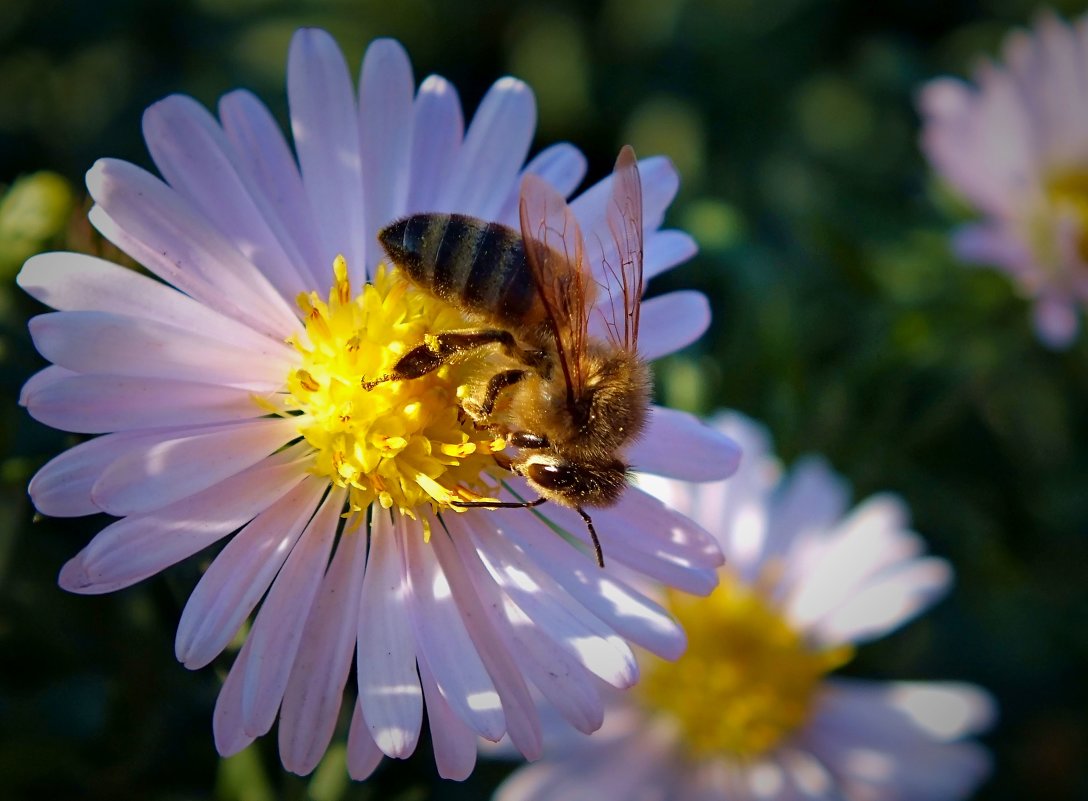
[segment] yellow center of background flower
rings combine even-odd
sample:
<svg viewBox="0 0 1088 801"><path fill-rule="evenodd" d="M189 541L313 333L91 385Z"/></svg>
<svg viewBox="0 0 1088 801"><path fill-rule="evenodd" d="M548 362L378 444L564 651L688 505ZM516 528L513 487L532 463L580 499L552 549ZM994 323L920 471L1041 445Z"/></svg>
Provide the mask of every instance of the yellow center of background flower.
<svg viewBox="0 0 1088 801"><path fill-rule="evenodd" d="M1046 184L1046 193L1052 207L1073 215L1080 224L1081 235L1076 247L1081 258L1088 261L1088 171L1078 170L1072 170L1055 174ZM1038 237L1040 241L1035 244L1036 249L1042 248L1047 261L1060 262L1059 255L1055 250L1052 214L1048 214L1045 229Z"/></svg>
<svg viewBox="0 0 1088 801"><path fill-rule="evenodd" d="M824 651L812 649L778 611L756 591L723 572L721 584L708 599L693 598L670 592L667 603L688 634L688 650L673 664L649 655L643 667L643 678L634 691L647 709L670 716L678 725L685 742L685 750L695 759L719 754L735 758L755 757L773 748L808 719L818 685L825 674L849 660L853 652L848 646Z"/></svg>
<svg viewBox="0 0 1088 801"><path fill-rule="evenodd" d="M305 334L290 341L302 356L301 365L287 376L286 412L297 415L300 433L315 450L312 471L349 490L349 512L365 510L373 501L415 518L416 509L428 504L436 511L450 507L451 500L476 500L498 483L493 478L485 484L487 473L501 475L491 454L504 449L504 441L461 420L457 391L467 370L465 365L445 366L421 378L383 382L367 392L361 383L387 374L402 354L424 343L426 334L471 327L459 311L413 286L397 270L380 267L374 279L353 296L342 256L334 264L335 280L326 303L315 293L300 295L298 302L304 314Z"/></svg>

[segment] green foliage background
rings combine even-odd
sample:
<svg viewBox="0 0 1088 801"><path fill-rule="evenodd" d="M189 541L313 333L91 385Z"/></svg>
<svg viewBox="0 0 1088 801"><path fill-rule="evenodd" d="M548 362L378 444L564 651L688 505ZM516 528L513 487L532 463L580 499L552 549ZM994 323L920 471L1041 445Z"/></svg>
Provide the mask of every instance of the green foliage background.
<svg viewBox="0 0 1088 801"><path fill-rule="evenodd" d="M820 451L853 482L858 499L881 489L901 493L913 509L915 526L957 568L957 589L933 614L861 652L850 671L877 678L971 680L992 689L1002 706L1002 720L989 738L998 768L978 799L1088 799L1088 335L1063 354L1045 350L1031 336L1027 306L998 274L958 266L947 253L946 233L966 212L934 183L918 153L913 94L921 82L940 73L965 74L980 53L994 54L1006 29L1031 22L1035 8L1023 0L889 0L607 0L591 2L188 0L4 1L0 21L0 185L14 188L0 205L0 503L5 524L0 529L0 797L98 799L475 799L487 796L511 765L484 762L463 785L437 779L426 742L408 762L387 762L368 784L349 784L336 751L311 779L288 776L278 766L273 737L226 763L214 754L209 716L224 668L190 673L173 661L173 627L201 565L193 561L125 592L99 597L73 597L56 588L55 574L107 520L35 520L24 490L30 474L76 438L39 426L16 404L20 385L43 364L26 337L26 319L41 310L13 286L22 259L39 249L87 239L87 230L64 222L83 202L82 174L101 155L150 164L140 137L140 111L167 92L187 92L208 105L237 85L252 88L285 120L284 66L289 36L301 24L331 29L355 69L370 38L392 34L408 47L419 79L433 71L451 78L471 110L494 78L510 72L531 82L540 101L537 145L568 138L588 153L592 178L603 176L621 143L672 156L684 178L669 221L694 233L703 251L652 289L696 286L712 299L716 321L703 341L659 365L659 392L665 402L702 413L730 405L767 423L785 459ZM1061 2L1067 17L1084 6Z"/></svg>

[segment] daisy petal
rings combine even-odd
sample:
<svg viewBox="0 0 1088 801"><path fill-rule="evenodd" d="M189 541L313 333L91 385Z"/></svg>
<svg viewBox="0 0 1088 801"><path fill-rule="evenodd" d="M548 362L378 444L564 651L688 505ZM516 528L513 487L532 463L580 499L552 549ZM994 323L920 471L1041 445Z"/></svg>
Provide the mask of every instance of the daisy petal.
<svg viewBox="0 0 1088 801"><path fill-rule="evenodd" d="M501 700L508 734L512 742L527 759L534 760L540 758L542 745L540 727L534 703L522 674L513 656L509 637L504 636L506 627L500 627L497 610L483 605L467 570L445 531L437 531L432 534L431 543L443 572L450 584L450 589L465 621L467 629Z"/></svg>
<svg viewBox="0 0 1088 801"><path fill-rule="evenodd" d="M511 651L520 668L548 701L559 710L564 719L581 731L590 732L600 727L604 715L603 703L588 678L590 674L544 630L535 624L503 593L488 572L472 543L472 534L458 514L447 521L451 540L483 601L485 610L502 610L502 614L489 613L496 626L503 630L505 638L512 644Z"/></svg>
<svg viewBox="0 0 1088 801"><path fill-rule="evenodd" d="M92 497L103 511L120 516L150 512L205 489L260 461L298 435L292 420L277 418L255 420L202 429L178 430L176 435L141 450L134 449L109 465L92 488ZM216 453L216 460L208 462L208 452Z"/></svg>
<svg viewBox="0 0 1088 801"><path fill-rule="evenodd" d="M109 592L134 584L197 552L244 525L301 481L300 462L278 455L209 488L159 510L153 516L124 518L103 529L85 548L64 566L59 577L60 586L71 592L94 594Z"/></svg>
<svg viewBox="0 0 1088 801"><path fill-rule="evenodd" d="M456 210L452 207L442 206L441 201L461 147L464 128L462 112L456 90L443 77L431 75L421 84L413 109L414 116L410 181L404 213Z"/></svg>
<svg viewBox="0 0 1088 801"><path fill-rule="evenodd" d="M96 311L166 323L189 332L216 339L223 343L253 349L258 352L283 345L226 316L221 314L167 285L131 270L84 254L56 252L36 255L26 262L18 277L19 286L44 304L61 311Z"/></svg>
<svg viewBox="0 0 1088 801"><path fill-rule="evenodd" d="M260 735L271 729L280 706L303 634L303 630L326 568L346 495L345 489L337 488L330 492L295 544L267 594L247 639L251 647L246 663L242 701L243 729L247 734Z"/></svg>
<svg viewBox="0 0 1088 801"><path fill-rule="evenodd" d="M307 285L294 266L302 260L297 251L286 252L270 223L269 216L254 197L236 166L237 157L226 136L211 113L191 98L174 94L154 104L145 111L143 121L144 137L156 166L169 185L192 204L235 248L267 278L285 300L292 301Z"/></svg>
<svg viewBox="0 0 1088 801"><path fill-rule="evenodd" d="M568 143L564 142L550 146L536 155L524 168L495 219L500 222L515 229L519 228L519 203L521 183L521 177L528 174L536 175L544 179L563 197L568 197L584 178L587 165L586 159L579 149Z"/></svg>
<svg viewBox="0 0 1088 801"><path fill-rule="evenodd" d="M696 341L710 325L710 307L706 296L697 291L683 290L656 297L642 303L640 324L639 353L644 360L651 361L679 350ZM601 315L594 315L593 320L601 319ZM644 333L652 331L652 336Z"/></svg>
<svg viewBox="0 0 1088 801"><path fill-rule="evenodd" d="M28 491L37 510L43 514L55 517L75 517L100 513L102 509L92 500L91 490L107 467L134 449L144 450L173 437L174 432L159 430L107 434L80 444L62 453L45 464L30 481Z"/></svg>
<svg viewBox="0 0 1088 801"><path fill-rule="evenodd" d="M325 284L329 280L328 264L323 264L314 234L316 228L295 159L277 123L265 105L247 90L236 90L220 98L219 115L226 136L233 146L233 154L252 194L288 254L298 254L294 269L302 283L298 291Z"/></svg>
<svg viewBox="0 0 1088 801"><path fill-rule="evenodd" d="M281 758L286 770L305 776L315 769L325 752L335 732L356 644L360 586L363 580L366 557L366 538L359 531L339 538L336 551L310 612L285 692L280 716L279 739Z"/></svg>
<svg viewBox="0 0 1088 801"><path fill-rule="evenodd" d="M292 364L288 349L270 342L260 350L236 346L211 337L195 334L165 323L97 311L50 312L33 318L28 325L36 347L47 359L77 372L150 377L222 384L267 391L281 387Z"/></svg>
<svg viewBox="0 0 1088 801"><path fill-rule="evenodd" d="M420 650L418 659L422 675L422 658L426 659L441 695L460 719L480 736L496 742L505 731L505 720L499 697L458 612L447 579L443 574L430 547L425 545L419 531L409 531L405 541L405 554L410 586L412 628Z"/></svg>
<svg viewBox="0 0 1088 801"><path fill-rule="evenodd" d="M105 237L161 278L214 309L278 340L292 333L297 326L297 316L286 300L278 294L269 281L187 201L156 177L133 165L112 159L100 159L87 174L87 187L97 205L89 215L92 222Z"/></svg>
<svg viewBox="0 0 1088 801"><path fill-rule="evenodd" d="M346 258L353 285L365 275L367 241L360 221L365 220L357 111L347 66L335 42L328 33L315 29L301 29L292 39L288 59L288 95L293 136L304 185L319 239L321 264L331 266L338 253Z"/></svg>
<svg viewBox="0 0 1088 801"><path fill-rule="evenodd" d="M255 403L253 393L247 390L200 383L149 378L102 375L84 375L71 373L51 382L42 389L25 392L22 403L36 420L58 429L86 433L100 433L170 426L193 426L254 418L268 413Z"/></svg>
<svg viewBox="0 0 1088 801"><path fill-rule="evenodd" d="M529 149L536 120L535 100L531 91L522 81L507 77L496 82L483 98L475 114L440 202L440 208L455 208L462 213L488 220L495 219L507 194L502 188L513 185Z"/></svg>
<svg viewBox="0 0 1088 801"><path fill-rule="evenodd" d="M357 781L362 781L370 777L381 761L383 754L371 738L362 715L361 706L356 702L349 730L347 750L348 771L351 778Z"/></svg>
<svg viewBox="0 0 1088 801"><path fill-rule="evenodd" d="M359 126L364 188L364 233L368 247L376 241L378 230L402 215L406 209L411 150L413 135L413 81L411 65L404 49L393 39L377 39L369 46L363 61L359 92ZM368 270L373 270L380 259L380 248L372 247Z"/></svg>
<svg viewBox="0 0 1088 801"><path fill-rule="evenodd" d="M423 698L416 671L416 654L413 639L404 635L411 625L409 614L409 582L401 545L410 535L404 517L398 517L395 529L387 514L376 513L372 523L370 553L362 585L358 624L357 670L360 702L371 738L384 753L394 758L404 758L414 751L422 724Z"/></svg>
<svg viewBox="0 0 1088 801"><path fill-rule="evenodd" d="M727 478L736 471L741 461L741 449L734 440L717 429L706 425L691 414L655 405L651 407L647 430L628 451L628 458L634 469L690 481L709 481Z"/></svg>
<svg viewBox="0 0 1088 801"><path fill-rule="evenodd" d="M426 659L419 662L419 671L426 702L436 765L440 776L449 780L461 781L468 777L475 765L477 749L475 735L454 711L439 688Z"/></svg>
<svg viewBox="0 0 1088 801"><path fill-rule="evenodd" d="M256 739L244 733L242 726L241 697L243 686L242 670L238 667L248 656L249 645L248 640L242 647L218 695L213 713L213 734L217 752L222 756L228 757L240 752L251 744Z"/></svg>
<svg viewBox="0 0 1088 801"><path fill-rule="evenodd" d="M219 554L201 578L187 602L178 625L175 647L177 659L191 669L202 667L216 657L229 643L270 585L316 509L326 484L310 476L259 515L236 535Z"/></svg>
<svg viewBox="0 0 1088 801"><path fill-rule="evenodd" d="M698 251L698 247L693 238L685 232L676 230L659 230L652 233L647 233L644 246L644 280L647 281L691 259Z"/></svg>
<svg viewBox="0 0 1088 801"><path fill-rule="evenodd" d="M637 678L637 666L629 647L597 619L572 600L556 582L554 577L536 567L521 549L507 541L512 528L498 531L475 515L465 521L474 536L478 552L495 581L534 624L547 633L586 668L604 681L619 687L631 686Z"/></svg>

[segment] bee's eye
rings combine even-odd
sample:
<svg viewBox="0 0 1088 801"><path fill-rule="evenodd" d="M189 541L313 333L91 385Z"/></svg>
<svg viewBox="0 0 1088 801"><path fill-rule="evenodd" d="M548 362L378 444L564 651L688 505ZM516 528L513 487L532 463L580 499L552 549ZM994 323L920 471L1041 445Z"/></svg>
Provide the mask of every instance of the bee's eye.
<svg viewBox="0 0 1088 801"><path fill-rule="evenodd" d="M534 463L529 465L526 471L527 477L538 485L554 491L568 491L576 486L579 482L580 471L574 466L567 464L552 464Z"/></svg>

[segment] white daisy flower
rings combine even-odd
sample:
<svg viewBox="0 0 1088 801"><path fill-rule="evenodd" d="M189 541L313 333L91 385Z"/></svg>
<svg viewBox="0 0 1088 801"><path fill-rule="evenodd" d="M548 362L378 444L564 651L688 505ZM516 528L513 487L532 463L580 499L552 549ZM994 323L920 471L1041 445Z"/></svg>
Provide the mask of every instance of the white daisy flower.
<svg viewBox="0 0 1088 801"><path fill-rule="evenodd" d="M440 774L462 778L474 767L476 738L509 737L528 758L540 756L541 732L531 686L583 732L599 727L603 713L595 679L626 688L638 678L630 642L671 659L680 654L685 635L667 611L615 573L624 565L689 591L708 593L717 582L718 548L699 527L636 487L594 517L610 567L596 567L581 522L565 539L546 523L547 511L458 509L450 502L495 491L505 476L492 456L504 443L461 420L456 365L415 380L360 387L430 333L466 325L461 313L411 285L383 262L376 233L411 211L455 211L517 226L520 177L536 173L567 197L582 180L586 160L571 144L553 144L524 165L536 123L533 95L521 81L504 77L489 90L466 131L457 94L443 78L430 76L416 89L407 55L397 42L379 39L366 52L356 98L348 68L329 34L301 29L293 39L287 64L293 151L262 102L243 90L222 97L217 118L188 97L170 96L146 110L143 133L163 180L123 160L101 159L87 175L97 230L160 280L84 255L51 252L28 260L18 279L24 290L56 310L30 322L35 346L53 364L28 381L21 400L35 418L63 430L99 435L52 460L34 477L29 491L41 514L66 517L106 512L118 518L62 569L59 583L74 593L105 593L128 586L222 540L227 540L190 596L177 629L176 654L193 670L216 659L257 611L216 704L213 727L219 753L231 755L270 730L278 715L280 755L288 771L313 771L335 733L344 693L356 697L348 742L349 773L363 779L385 754L400 759L414 752L425 706ZM731 474L739 455L733 442L683 413L654 408L644 437L626 455L642 469L699 480ZM689 258L696 249L687 234L659 229L679 181L668 160L642 160L647 278ZM690 343L709 323L708 303L698 292L677 292L644 303L642 353L650 359ZM604 212L611 177L575 198L572 209L587 237L608 238Z"/></svg>
<svg viewBox="0 0 1088 801"><path fill-rule="evenodd" d="M989 773L990 757L979 745L963 739L990 726L995 705L983 690L963 683L877 682L826 676L850 659L855 645L891 632L932 604L950 586L951 570L944 560L925 556L922 540L907 529L906 509L896 496L875 496L847 512L847 489L821 459L801 461L788 477L781 476L764 430L738 414L720 417L719 428L741 444L745 461L731 481L700 486L647 477L639 482L719 536L726 559L721 584L710 598L696 601L667 591L665 604L686 626L689 650L673 665L646 654L641 684L627 693L610 693L605 725L589 738L556 721L550 726L546 760L516 770L497 791L496 801L701 801L705 799L780 801L799 799L850 801L948 801L965 797Z"/></svg>
<svg viewBox="0 0 1088 801"><path fill-rule="evenodd" d="M1034 300L1034 323L1039 338L1053 348L1070 345L1079 330L1078 311L1088 300L1088 17L1070 25L1049 12L1041 15L1033 31L1015 31L1005 39L1002 62L985 61L975 70L974 85L949 77L932 80L920 93L919 106L923 119L922 146L933 167L985 217L981 221L963 226L954 236L954 248L961 259L994 266L1010 275L1023 295Z"/></svg>

